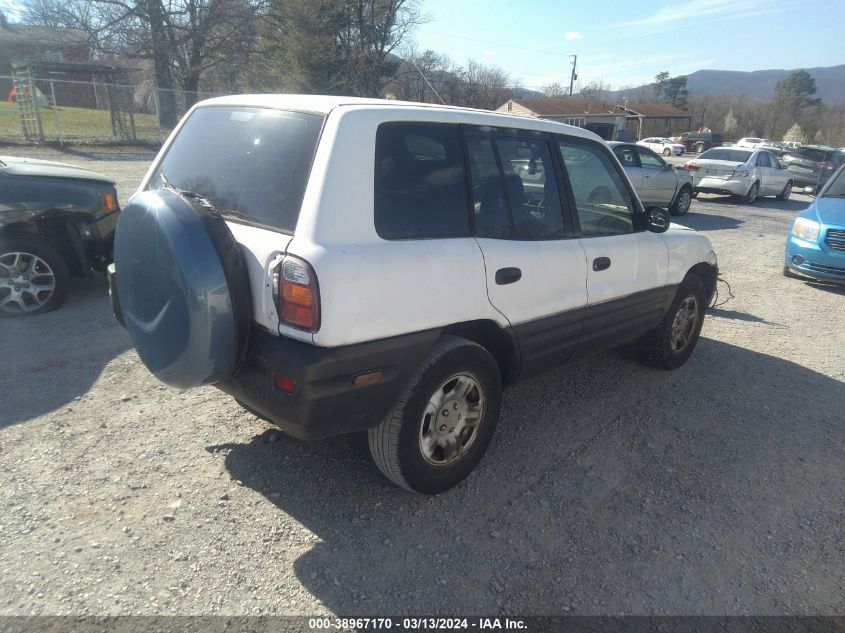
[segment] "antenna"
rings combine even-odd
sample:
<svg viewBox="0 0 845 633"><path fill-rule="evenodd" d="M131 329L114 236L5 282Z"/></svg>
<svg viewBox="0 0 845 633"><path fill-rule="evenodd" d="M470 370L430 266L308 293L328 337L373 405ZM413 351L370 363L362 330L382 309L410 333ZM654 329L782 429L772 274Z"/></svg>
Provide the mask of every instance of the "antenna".
<svg viewBox="0 0 845 633"><path fill-rule="evenodd" d="M446 105L446 103L426 77L413 58L412 56L411 61L414 66L428 86L437 97L440 100L441 104Z"/></svg>
<svg viewBox="0 0 845 633"><path fill-rule="evenodd" d="M570 55L572 66L572 71L571 75L569 92L569 96L572 97L573 91L574 81L578 78L576 73L577 59L577 55Z"/></svg>

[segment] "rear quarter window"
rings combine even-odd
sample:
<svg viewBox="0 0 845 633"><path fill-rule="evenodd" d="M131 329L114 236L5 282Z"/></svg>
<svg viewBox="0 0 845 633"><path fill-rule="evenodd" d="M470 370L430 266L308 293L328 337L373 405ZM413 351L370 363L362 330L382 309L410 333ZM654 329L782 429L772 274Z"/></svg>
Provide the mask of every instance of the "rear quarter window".
<svg viewBox="0 0 845 633"><path fill-rule="evenodd" d="M380 124L376 136L375 163L374 217L377 234L386 239L410 239L464 237L470 235L470 226L462 145L459 126L450 124L397 122Z"/></svg>
<svg viewBox="0 0 845 633"><path fill-rule="evenodd" d="M149 188L159 188L169 183L175 188L194 192L208 200L220 213L290 233L294 232L323 121L320 115L250 107L209 106L196 109L181 128L150 181Z"/></svg>

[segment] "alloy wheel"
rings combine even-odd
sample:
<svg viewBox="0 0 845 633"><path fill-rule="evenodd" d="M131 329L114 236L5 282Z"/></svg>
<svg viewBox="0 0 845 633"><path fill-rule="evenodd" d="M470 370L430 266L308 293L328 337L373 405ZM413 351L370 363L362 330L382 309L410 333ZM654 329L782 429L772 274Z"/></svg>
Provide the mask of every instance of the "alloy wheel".
<svg viewBox="0 0 845 633"><path fill-rule="evenodd" d="M30 253L20 252L10 252L0 254L0 311L16 314L32 312L41 308L50 301L56 287L55 274L51 267L41 258Z"/></svg>

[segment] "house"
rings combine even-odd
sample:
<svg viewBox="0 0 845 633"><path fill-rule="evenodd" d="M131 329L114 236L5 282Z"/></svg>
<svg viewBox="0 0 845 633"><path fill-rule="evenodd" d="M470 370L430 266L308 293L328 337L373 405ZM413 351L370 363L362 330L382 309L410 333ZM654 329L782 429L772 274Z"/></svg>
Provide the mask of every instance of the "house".
<svg viewBox="0 0 845 633"><path fill-rule="evenodd" d="M664 125L668 136L673 123L681 120L685 122L684 130L690 129L692 118L690 114L669 104L661 103L637 102L613 103L603 100L580 98L534 98L532 99L511 99L498 108L497 112L547 119L587 129L597 134L606 140L636 140L642 137L642 128L645 123L657 121Z"/></svg>
<svg viewBox="0 0 845 633"><path fill-rule="evenodd" d="M64 63L77 63L86 64L92 61L90 48L87 34L84 30L71 28L10 24L4 14L0 13L0 75L9 76L12 71L11 65L13 61L38 61Z"/></svg>

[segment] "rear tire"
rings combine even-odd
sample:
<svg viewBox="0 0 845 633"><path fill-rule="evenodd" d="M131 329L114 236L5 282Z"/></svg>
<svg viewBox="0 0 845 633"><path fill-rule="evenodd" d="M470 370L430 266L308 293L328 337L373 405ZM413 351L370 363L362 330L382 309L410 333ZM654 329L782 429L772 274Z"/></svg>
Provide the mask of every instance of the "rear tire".
<svg viewBox="0 0 845 633"><path fill-rule="evenodd" d="M790 180L786 185L784 189L777 197L778 200L785 201L789 199L791 195L791 193L793 186L793 181Z"/></svg>
<svg viewBox="0 0 845 633"><path fill-rule="evenodd" d="M54 247L42 240L23 236L10 236L0 239L0 317L25 316L44 313L57 309L62 305L67 297L70 275L66 262Z"/></svg>
<svg viewBox="0 0 845 633"><path fill-rule="evenodd" d="M759 188L760 186L759 181L755 181L749 189L749 191L742 198L742 203L749 205L753 204L757 198L759 193Z"/></svg>
<svg viewBox="0 0 845 633"><path fill-rule="evenodd" d="M688 359L696 345L701 331L707 299L707 294L703 281L695 275L688 275L681 284L667 313L659 325L640 339L641 360L647 365L664 370L673 370L683 365Z"/></svg>
<svg viewBox="0 0 845 633"><path fill-rule="evenodd" d="M394 483L410 491L425 494L437 494L447 490L466 478L481 460L493 436L500 412L502 386L500 370L495 360L487 350L474 342L454 336L444 336L436 343L428 357L417 368L392 411L378 426L369 430L368 437L371 454L380 471Z"/></svg>
<svg viewBox="0 0 845 633"><path fill-rule="evenodd" d="M705 151L705 146L702 144L697 144L695 147L695 152L698 154L700 154Z"/></svg>

